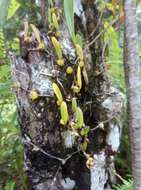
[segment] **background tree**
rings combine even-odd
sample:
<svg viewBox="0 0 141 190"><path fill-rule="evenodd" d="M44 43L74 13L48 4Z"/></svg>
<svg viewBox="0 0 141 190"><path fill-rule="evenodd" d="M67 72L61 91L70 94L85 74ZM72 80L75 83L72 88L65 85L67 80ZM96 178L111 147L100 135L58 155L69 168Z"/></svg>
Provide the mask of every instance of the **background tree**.
<svg viewBox="0 0 141 190"><path fill-rule="evenodd" d="M141 149L140 142L141 136L140 138L141 132L141 102L140 81L140 70L139 49L139 40L136 13L135 1L127 1L129 0L125 1L125 73L126 79L127 97L128 101L127 105L128 113L128 123L130 131L131 146L132 154L132 164L134 180L134 189L137 190L141 189L141 160L140 162L141 156Z"/></svg>

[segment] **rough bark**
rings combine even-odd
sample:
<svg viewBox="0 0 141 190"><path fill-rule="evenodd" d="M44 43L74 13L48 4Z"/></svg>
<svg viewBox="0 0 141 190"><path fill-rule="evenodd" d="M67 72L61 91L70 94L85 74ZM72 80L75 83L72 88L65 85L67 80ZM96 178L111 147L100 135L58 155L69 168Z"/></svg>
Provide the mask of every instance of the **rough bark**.
<svg viewBox="0 0 141 190"><path fill-rule="evenodd" d="M69 125L62 127L60 124L60 115L52 87L52 82L55 81L59 85L68 104L74 94L70 91L73 80L72 76L68 77L65 71L67 65L71 65L75 70L76 66L76 52L65 23L64 19L61 20L60 30L61 34L59 40L63 48L63 56L65 60L65 65L62 69L56 65L56 57L52 52L53 47L50 38L53 33L48 35L40 33L46 47L46 51L41 51L37 50L37 43L33 36L31 42L25 44L22 33L20 37L21 57L17 57L13 54L11 57L12 63L12 74L14 82L20 84L19 88L15 90L17 100L18 116L22 132L23 140L25 148L25 170L28 176L31 185L31 189L36 190L99 190L110 189L111 185L115 182L114 171L114 156L119 147L122 121L124 104L124 96L117 89L113 87L108 78L103 58L103 38L102 36L92 43L92 41L98 35L102 28L102 22L98 20L100 14L97 7L93 1L84 1L76 0L75 21L76 30L83 36L86 43L84 48L85 62L85 67L87 71L89 80L89 84L85 85L84 80L82 89L77 96L78 103L84 114L85 125L90 127L91 129L87 137L89 141L86 152L93 156L94 164L90 170L86 167L86 158L77 146L85 140L80 137L75 137ZM36 90L40 96L36 101L32 101L29 97L31 90ZM56 6L63 7L58 0ZM95 32L92 31L97 26ZM97 76L97 70L99 74Z"/></svg>
<svg viewBox="0 0 141 190"><path fill-rule="evenodd" d="M138 33L137 26L136 11L135 2L131 0L126 0L125 3L125 56L125 74L126 78L127 98L128 102L127 103L128 118L128 122L130 133L131 144L132 158L132 163L134 182L134 190L140 190L141 188L141 97L140 84L141 86L140 79L140 65L139 56Z"/></svg>

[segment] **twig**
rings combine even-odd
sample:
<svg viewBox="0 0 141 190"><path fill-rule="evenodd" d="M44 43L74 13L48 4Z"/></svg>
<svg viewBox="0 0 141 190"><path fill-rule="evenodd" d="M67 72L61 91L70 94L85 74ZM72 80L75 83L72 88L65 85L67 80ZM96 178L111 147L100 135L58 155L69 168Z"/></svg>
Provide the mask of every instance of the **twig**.
<svg viewBox="0 0 141 190"><path fill-rule="evenodd" d="M112 170L113 174L124 183L125 183L125 181L118 173L117 174L115 170Z"/></svg>
<svg viewBox="0 0 141 190"><path fill-rule="evenodd" d="M58 170L57 168L56 174L55 174L51 184L50 186L52 187L54 184L57 178L57 176L59 172L60 168L61 170L61 165L59 165Z"/></svg>
<svg viewBox="0 0 141 190"><path fill-rule="evenodd" d="M89 36L88 37L87 41L88 40L95 34L95 33L99 25L103 15L104 11L104 8L100 15L100 19L99 17L98 22L96 26Z"/></svg>
<svg viewBox="0 0 141 190"><path fill-rule="evenodd" d="M114 117L114 116L104 121L99 122L99 124L97 126L90 130L91 131L93 131L99 128L101 128L100 124L102 123L103 124L107 123L113 119Z"/></svg>
<svg viewBox="0 0 141 190"><path fill-rule="evenodd" d="M101 36L103 34L107 31L107 28L106 28L100 32L93 40L86 45L87 46L89 47L90 46L94 44ZM118 20L118 18L117 18L108 25L113 26ZM85 47L85 49L86 49L86 48Z"/></svg>
<svg viewBox="0 0 141 190"><path fill-rule="evenodd" d="M25 137L27 141L25 141L25 143L31 145L38 150L47 156L53 159L60 161L62 165L65 165L68 160L73 156L78 153L78 150L66 156L67 157L63 159L59 157L53 155L43 150L43 149L31 142L31 140L26 134L26 137Z"/></svg>

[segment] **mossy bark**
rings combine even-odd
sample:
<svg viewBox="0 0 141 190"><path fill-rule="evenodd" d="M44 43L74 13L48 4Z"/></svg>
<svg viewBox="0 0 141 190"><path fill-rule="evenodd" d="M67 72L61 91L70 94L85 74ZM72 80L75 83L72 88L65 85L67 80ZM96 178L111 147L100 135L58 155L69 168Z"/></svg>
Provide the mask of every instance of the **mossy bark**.
<svg viewBox="0 0 141 190"><path fill-rule="evenodd" d="M123 113L124 103L124 98L123 94L113 87L108 77L103 57L103 36L96 37L103 28L100 18L100 13L93 1L80 1L76 1L75 26L76 30L82 35L85 41L84 46L85 68L90 82L86 85L83 78L83 83L81 91L77 94L74 94L71 89L74 79L73 75L68 76L66 73L67 66L72 66L74 70L74 75L76 74L77 66L75 47L72 42L64 20L64 16L62 15L59 28L61 35L58 39L62 46L65 63L64 67L59 67L56 63L57 58L50 39L54 35L53 31L48 34L41 32L41 37L45 45L45 50L38 50L38 44L32 33L31 42L25 42L23 33L20 34L20 38L21 56L17 58L14 54L11 56L13 81L20 85L15 90L17 102L18 115L19 123L21 127L24 145L25 155L25 169L31 185L31 189L36 190L99 190L109 189L116 179L113 177L114 167L114 156L118 149L120 138ZM56 82L60 87L64 98L68 105L68 109L71 117L72 117L70 101L72 97L76 96L79 107L83 110L85 126L90 126L90 131L87 137L88 145L86 153L91 155L94 160L94 164L89 170L86 166L86 157L78 147L84 140L82 136L75 137L69 125L63 126L60 123L60 113L52 87L52 82ZM37 92L39 96L34 102L30 98L30 94L33 90ZM58 0L56 6L63 7ZM95 38L97 39L92 43Z"/></svg>

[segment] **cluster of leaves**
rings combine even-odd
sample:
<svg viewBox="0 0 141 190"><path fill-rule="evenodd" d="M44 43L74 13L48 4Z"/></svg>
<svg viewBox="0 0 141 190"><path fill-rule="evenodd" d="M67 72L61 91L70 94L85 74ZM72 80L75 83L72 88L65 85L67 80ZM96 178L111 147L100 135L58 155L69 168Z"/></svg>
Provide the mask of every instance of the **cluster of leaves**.
<svg viewBox="0 0 141 190"><path fill-rule="evenodd" d="M53 61L57 63L58 67L65 67L66 69L66 80L70 74L72 77L72 84L71 88L69 92L70 96L71 97L69 101L65 100L59 87L61 85L54 82L52 86L57 99L57 104L60 111L60 118L61 116L60 124L69 127L72 132L76 138L82 137L85 139L82 144L78 145L80 149L84 152L86 156L88 161L87 164L91 159L91 157L86 154L87 142L87 136L90 130L89 127L85 126L84 122L83 113L82 109L77 104L77 94L81 91L82 85L82 75L87 86L88 80L87 73L86 71L84 57L82 43L81 39L77 33L77 35L75 34L74 25L74 8L73 1L71 0L64 0L64 12L66 19L66 25L67 23L69 33L72 40L73 45L76 51L76 65L72 65L70 66L66 63L64 58L63 56L63 52L61 42L59 42L59 21L60 21L58 17L59 13L62 12L62 11L54 7L49 8L49 17L50 29L54 35L52 36L51 37L51 41L57 57L57 58L58 59ZM72 104L71 109L70 107L70 100ZM89 167L90 164L86 165Z"/></svg>

